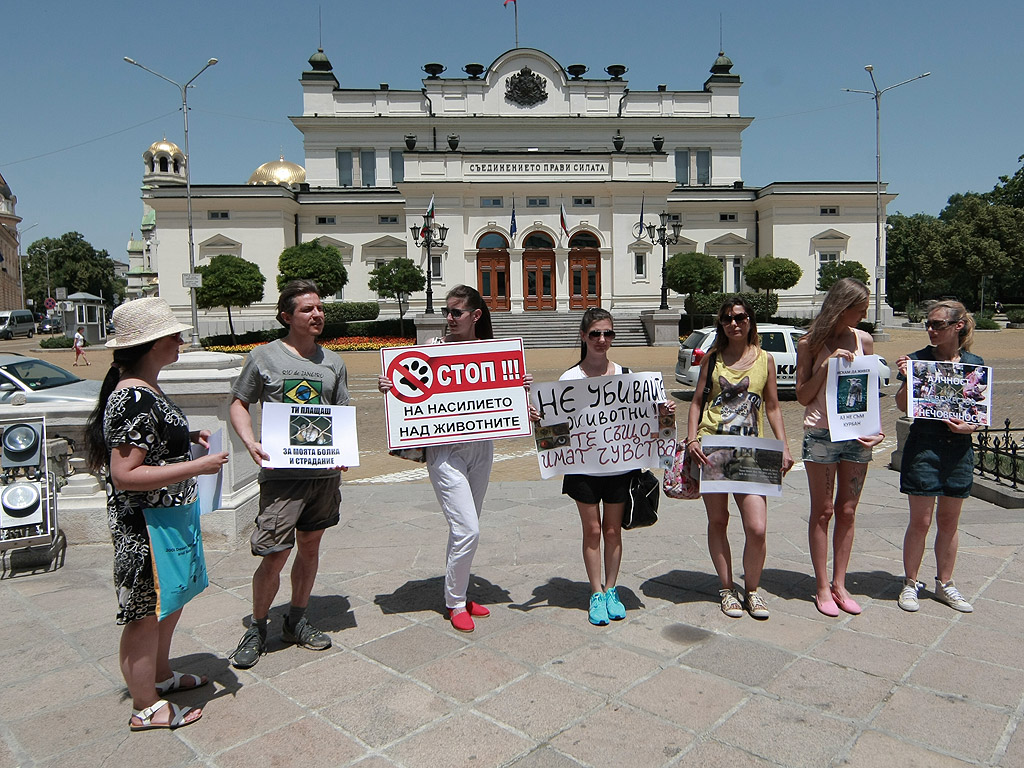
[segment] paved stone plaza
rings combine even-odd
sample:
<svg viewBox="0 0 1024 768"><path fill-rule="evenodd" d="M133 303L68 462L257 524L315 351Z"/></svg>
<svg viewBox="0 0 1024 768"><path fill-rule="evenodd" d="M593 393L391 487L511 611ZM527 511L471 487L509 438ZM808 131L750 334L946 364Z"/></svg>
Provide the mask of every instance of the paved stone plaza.
<svg viewBox="0 0 1024 768"><path fill-rule="evenodd" d="M206 551L212 586L185 609L173 651L176 669L208 674L214 684L174 700L206 707L201 722L174 732L128 733L131 705L119 671L109 545L71 545L63 568L49 573L8 572L0 582L0 701L0 766L176 766L514 766L521 768L588 766L1018 766L1024 764L1024 734L1017 731L1024 709L1024 516L971 498L964 506L956 581L976 612L962 615L931 599L935 561L926 553L921 612L909 615L896 607L907 504L898 490L898 474L885 468L891 444L878 452L860 505L849 586L865 613L831 620L815 611L806 533L807 491L801 465L788 475L782 499L769 500L768 560L762 584L772 613L770 620L728 619L719 610L701 503L663 500L661 520L654 528L625 533L621 591L628 618L601 628L589 625L578 515L557 482L536 480L536 460L505 441L488 495L470 596L494 610L471 635L456 633L442 617L441 584L446 529L429 484L410 463L370 454L345 485L341 524L326 535L309 617L334 637L334 648L320 653L284 646L278 639L287 589L272 612L270 653L249 671L234 670L226 659L245 627L254 559L244 545L233 551ZM369 407L374 357L347 356L358 401ZM624 350L612 356L629 365L656 357L668 374L675 350ZM998 382L1010 382L1021 355L1010 350L997 380L997 408L1005 404ZM735 519L731 539L738 578L742 532ZM527 359L539 379L548 359L531 352ZM559 349L547 365L554 371L569 352ZM997 334L1003 348L1017 336Z"/></svg>

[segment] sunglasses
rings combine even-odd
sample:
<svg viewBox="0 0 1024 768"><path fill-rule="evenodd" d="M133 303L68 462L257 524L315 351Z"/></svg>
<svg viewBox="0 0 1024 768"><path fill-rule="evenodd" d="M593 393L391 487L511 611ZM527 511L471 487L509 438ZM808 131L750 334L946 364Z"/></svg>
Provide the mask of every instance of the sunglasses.
<svg viewBox="0 0 1024 768"><path fill-rule="evenodd" d="M614 339L615 337L615 330L590 330L587 335L591 339L596 340L601 338Z"/></svg>
<svg viewBox="0 0 1024 768"><path fill-rule="evenodd" d="M749 319L749 315L746 313L738 313L736 314L723 316L720 320L721 324L724 326L734 323L739 325L745 322Z"/></svg>
<svg viewBox="0 0 1024 768"><path fill-rule="evenodd" d="M467 314L472 311L455 308L443 307L441 310L441 314L446 318L450 316L458 320L463 314Z"/></svg>
<svg viewBox="0 0 1024 768"><path fill-rule="evenodd" d="M940 320L925 320L924 325L925 329L943 330L948 327L955 324L958 321Z"/></svg>

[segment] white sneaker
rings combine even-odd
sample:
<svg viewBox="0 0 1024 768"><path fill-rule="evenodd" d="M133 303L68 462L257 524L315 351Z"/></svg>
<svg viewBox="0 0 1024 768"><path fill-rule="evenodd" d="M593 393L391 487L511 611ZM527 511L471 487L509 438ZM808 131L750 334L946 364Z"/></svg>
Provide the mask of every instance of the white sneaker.
<svg viewBox="0 0 1024 768"><path fill-rule="evenodd" d="M952 579L944 584L936 577L936 584L935 595L938 600L950 606L955 610L965 613L969 613L973 612L973 606L965 600L957 588L956 588Z"/></svg>
<svg viewBox="0 0 1024 768"><path fill-rule="evenodd" d="M905 579L898 600L898 606L902 609L909 612L914 612L919 611L918 590L925 585L912 579Z"/></svg>
<svg viewBox="0 0 1024 768"><path fill-rule="evenodd" d="M736 593L735 589L719 589L721 604L721 609L724 614L731 618L740 618L743 614L743 607Z"/></svg>

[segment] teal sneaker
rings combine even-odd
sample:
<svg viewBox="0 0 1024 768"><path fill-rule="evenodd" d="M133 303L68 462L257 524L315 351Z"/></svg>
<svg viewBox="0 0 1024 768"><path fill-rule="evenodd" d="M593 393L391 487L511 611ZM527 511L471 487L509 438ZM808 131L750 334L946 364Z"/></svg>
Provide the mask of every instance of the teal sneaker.
<svg viewBox="0 0 1024 768"><path fill-rule="evenodd" d="M605 592L605 602L608 618L612 620L621 620L625 618L626 614L625 608L618 596L616 587L612 587Z"/></svg>
<svg viewBox="0 0 1024 768"><path fill-rule="evenodd" d="M600 627L609 623L609 616L604 593L598 592L594 592L590 598L589 617L589 622Z"/></svg>

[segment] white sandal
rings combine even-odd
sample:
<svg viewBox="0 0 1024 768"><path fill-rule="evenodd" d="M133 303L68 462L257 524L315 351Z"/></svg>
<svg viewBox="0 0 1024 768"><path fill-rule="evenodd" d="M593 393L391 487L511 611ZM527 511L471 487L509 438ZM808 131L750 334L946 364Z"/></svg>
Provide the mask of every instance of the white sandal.
<svg viewBox="0 0 1024 768"><path fill-rule="evenodd" d="M191 724L202 718L202 712L193 720L185 720L186 715L192 711L193 707L182 707L162 699L149 707L133 713L132 719L138 718L141 724L137 725L130 719L130 731L143 731L153 729L174 729ZM165 706L171 707L172 719L167 723L152 723L153 716Z"/></svg>
<svg viewBox="0 0 1024 768"><path fill-rule="evenodd" d="M172 677L155 685L157 692L162 695L173 692L191 690L202 687L208 684L209 680L203 676L192 673L184 673L173 671ZM191 686L182 686L181 683L184 677L192 677L197 683Z"/></svg>

